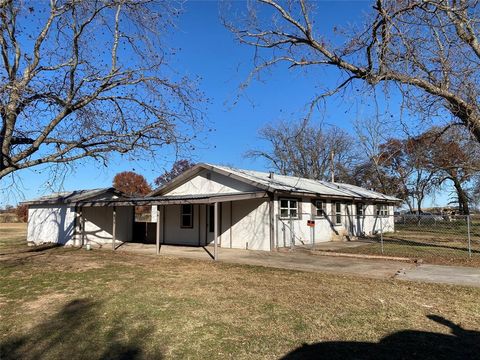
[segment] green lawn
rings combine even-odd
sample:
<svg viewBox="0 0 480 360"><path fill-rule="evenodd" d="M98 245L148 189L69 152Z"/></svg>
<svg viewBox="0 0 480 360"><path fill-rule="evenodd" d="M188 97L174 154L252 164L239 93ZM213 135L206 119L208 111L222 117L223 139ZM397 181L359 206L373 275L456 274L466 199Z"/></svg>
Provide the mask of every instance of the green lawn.
<svg viewBox="0 0 480 360"><path fill-rule="evenodd" d="M340 358L379 359L383 358L466 359L480 355L480 288L458 287L290 271L266 268L96 250L90 251L62 248L31 252L22 243L21 227L16 229L0 224L0 359L7 359L189 359L215 359Z"/></svg>
<svg viewBox="0 0 480 360"><path fill-rule="evenodd" d="M362 246L342 249L341 252L371 255L382 255L400 257L405 257L415 259L422 259L425 263L480 267L480 224L476 219L470 226L471 234L470 240L471 246L471 257L469 256L468 247L467 225L465 221L460 221L429 223L419 223L395 224L395 232L384 234L384 239L383 254L379 236L378 234L375 242Z"/></svg>

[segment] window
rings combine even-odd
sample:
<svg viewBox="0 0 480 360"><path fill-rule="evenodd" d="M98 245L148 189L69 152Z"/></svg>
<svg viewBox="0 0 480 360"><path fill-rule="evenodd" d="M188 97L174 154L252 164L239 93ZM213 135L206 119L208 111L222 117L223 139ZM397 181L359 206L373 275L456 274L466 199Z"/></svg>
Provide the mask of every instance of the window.
<svg viewBox="0 0 480 360"><path fill-rule="evenodd" d="M357 203L356 206L356 211L357 217L364 217L365 215L365 204L361 203Z"/></svg>
<svg viewBox="0 0 480 360"><path fill-rule="evenodd" d="M342 204L339 202L335 202L335 224L338 225L342 224Z"/></svg>
<svg viewBox="0 0 480 360"><path fill-rule="evenodd" d="M387 217L388 215L388 206L385 204L377 204L376 207L376 212L377 216L383 217Z"/></svg>
<svg viewBox="0 0 480 360"><path fill-rule="evenodd" d="M192 228L193 226L193 205L189 204L183 204L185 205L181 205L181 228Z"/></svg>
<svg viewBox="0 0 480 360"><path fill-rule="evenodd" d="M316 200L314 201L315 209L315 214L313 214L317 217L321 217L325 216L325 205L324 201L320 200Z"/></svg>
<svg viewBox="0 0 480 360"><path fill-rule="evenodd" d="M280 199L280 217L283 218L298 218L298 201L294 199Z"/></svg>

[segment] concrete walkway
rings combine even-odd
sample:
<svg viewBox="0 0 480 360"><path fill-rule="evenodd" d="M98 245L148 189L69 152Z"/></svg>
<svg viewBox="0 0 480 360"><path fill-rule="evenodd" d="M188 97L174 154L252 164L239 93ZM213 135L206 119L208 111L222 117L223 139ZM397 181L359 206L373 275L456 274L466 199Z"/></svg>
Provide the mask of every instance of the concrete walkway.
<svg viewBox="0 0 480 360"><path fill-rule="evenodd" d="M421 264L423 265L417 266L413 269L401 272L397 275L396 279L428 282L450 284L462 285L480 287L480 269L470 267L448 266L425 264Z"/></svg>
<svg viewBox="0 0 480 360"><path fill-rule="evenodd" d="M447 266L424 264L419 265L411 263L395 261L350 258L316 255L304 251L282 252L270 252L220 248L218 259L221 262L252 265L263 266L284 269L352 275L373 278L392 278L404 280L427 282L480 287L480 269L476 268ZM170 256L212 261L213 247L194 247L162 245L160 255L165 256ZM155 254L155 246L148 244L125 243L116 250L147 254Z"/></svg>

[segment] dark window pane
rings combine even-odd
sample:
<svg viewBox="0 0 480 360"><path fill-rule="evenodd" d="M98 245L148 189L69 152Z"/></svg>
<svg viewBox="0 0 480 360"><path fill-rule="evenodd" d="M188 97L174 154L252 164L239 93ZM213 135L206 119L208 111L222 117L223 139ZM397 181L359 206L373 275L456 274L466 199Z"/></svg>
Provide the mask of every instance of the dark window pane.
<svg viewBox="0 0 480 360"><path fill-rule="evenodd" d="M182 218L182 227L192 227L192 216L190 215L182 215L181 220Z"/></svg>
<svg viewBox="0 0 480 360"><path fill-rule="evenodd" d="M192 211L193 209L191 204L183 204L181 210L182 214L192 214Z"/></svg>
<svg viewBox="0 0 480 360"><path fill-rule="evenodd" d="M281 200L280 206L283 208L287 208L288 206L288 200Z"/></svg>

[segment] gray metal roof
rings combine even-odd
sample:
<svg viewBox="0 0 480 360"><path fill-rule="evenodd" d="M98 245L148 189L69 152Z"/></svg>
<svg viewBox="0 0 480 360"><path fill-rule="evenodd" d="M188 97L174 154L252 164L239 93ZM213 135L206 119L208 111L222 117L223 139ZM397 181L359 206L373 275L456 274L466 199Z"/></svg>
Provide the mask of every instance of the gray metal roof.
<svg viewBox="0 0 480 360"><path fill-rule="evenodd" d="M116 204L135 205L189 202L208 203L213 200L220 201L229 197L233 198L234 194L195 194L171 196L158 196L164 189L173 188L186 181L195 174L204 169L208 169L250 184L264 191L273 192L302 194L323 197L377 200L393 202L399 202L401 199L349 184L320 181L297 177L274 174L272 179L270 173L250 170L246 170L229 167L203 163L195 166L170 182L145 197L129 197L113 188L103 188L55 193L22 203L27 205L48 204L77 204L89 206L99 206L103 205L112 206ZM249 193L242 193L246 196L263 196L259 191Z"/></svg>
<svg viewBox="0 0 480 360"><path fill-rule="evenodd" d="M80 206L85 206L89 207L98 206L135 206L154 205L189 204L212 204L216 202L221 202L242 200L268 197L267 192L263 191L252 191L254 192L230 193L201 194L183 195L154 196L108 199L97 199L81 201L77 203Z"/></svg>
<svg viewBox="0 0 480 360"><path fill-rule="evenodd" d="M231 174L258 184L269 191L292 192L310 194L333 197L349 197L361 199L368 199L390 201L401 201L401 199L357 186L343 183L321 181L297 177L274 174L270 179L270 173L250 170L246 170L209 164L201 164L207 167Z"/></svg>
<svg viewBox="0 0 480 360"><path fill-rule="evenodd" d="M23 202L21 203L26 205L49 204L72 204L94 198L99 199L104 199L116 197L126 197L123 193L119 191L114 188L110 187L111 188L101 188L84 190L80 190L60 192L54 193L40 197L39 198Z"/></svg>

